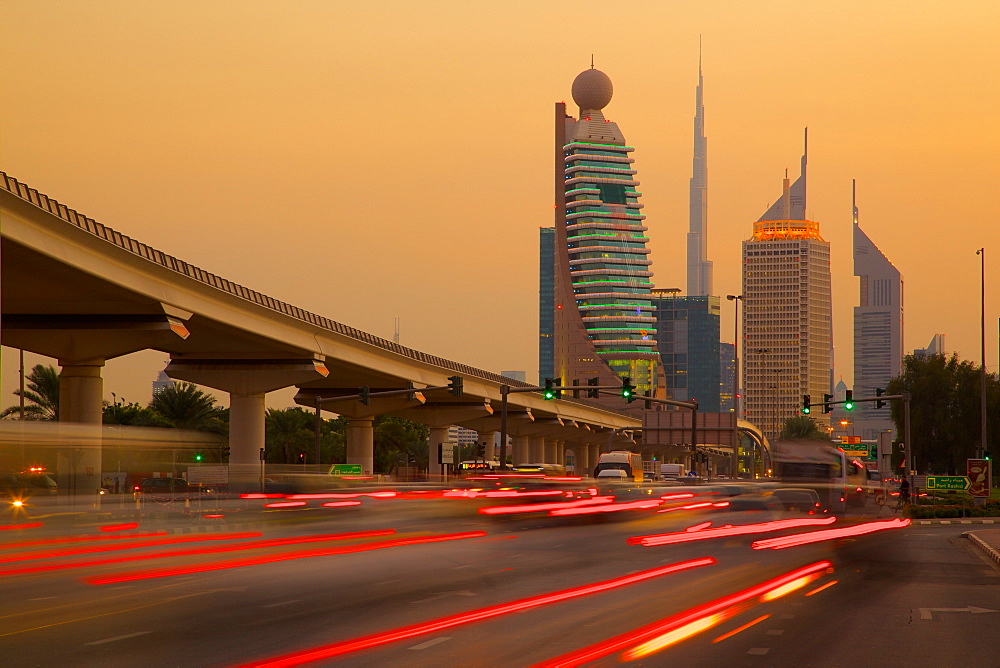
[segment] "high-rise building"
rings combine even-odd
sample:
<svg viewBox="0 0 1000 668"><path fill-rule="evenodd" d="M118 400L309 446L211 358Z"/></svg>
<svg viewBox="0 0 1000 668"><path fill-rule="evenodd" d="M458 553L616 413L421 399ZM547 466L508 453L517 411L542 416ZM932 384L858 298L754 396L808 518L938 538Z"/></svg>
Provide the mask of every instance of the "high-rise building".
<svg viewBox="0 0 1000 668"><path fill-rule="evenodd" d="M860 278L859 305L854 308L854 396L874 396L876 387L885 389L889 381L900 374L903 355L903 281L899 272L859 226L856 197L852 197L854 275ZM876 438L877 434L894 428L888 405L877 410L872 402L860 402L854 411L855 434L865 439Z"/></svg>
<svg viewBox="0 0 1000 668"><path fill-rule="evenodd" d="M832 316L830 246L820 235L819 222L806 220L806 182L807 148L801 160L800 177L791 186L786 174L782 195L754 225L752 237L742 243L743 274L744 402L747 419L761 428L768 439L775 440L786 419L799 414L803 395L809 394L815 399L829 392L832 349ZM827 426L825 415L813 413L823 429Z"/></svg>
<svg viewBox="0 0 1000 668"><path fill-rule="evenodd" d="M544 384L544 379L554 377L554 343L555 281L554 277L555 267L555 227L540 228L539 241L539 385Z"/></svg>
<svg viewBox="0 0 1000 668"><path fill-rule="evenodd" d="M712 263L707 259L707 139L704 133L705 123L703 97L703 80L700 49L699 50L698 85L696 89L696 111L694 119L694 148L692 176L689 183L689 232L687 236L687 294L692 296L711 295L713 291Z"/></svg>
<svg viewBox="0 0 1000 668"><path fill-rule="evenodd" d="M664 292L664 296L657 295L653 302L656 308L656 336L666 387L667 398L683 401L698 400L699 412L720 412L720 297L706 296L678 296L671 291L654 291L654 294ZM731 395L732 380L731 376L728 395Z"/></svg>
<svg viewBox="0 0 1000 668"><path fill-rule="evenodd" d="M922 358L935 355L945 355L945 334L935 334L931 340L927 347L914 349L913 354L915 357Z"/></svg>
<svg viewBox="0 0 1000 668"><path fill-rule="evenodd" d="M579 107L579 118L567 115L565 102L555 104L555 233L554 376L568 381L599 376L601 385L614 385L627 376L640 393L662 391L657 351L646 230L631 152L617 124L605 118L603 111L612 98L613 86L607 74L592 68L578 75L572 85L572 97ZM610 407L623 408L619 397L602 398Z"/></svg>
<svg viewBox="0 0 1000 668"><path fill-rule="evenodd" d="M735 383L736 365L735 352L736 348L735 344L720 342L720 412L735 412L735 408L733 390Z"/></svg>
<svg viewBox="0 0 1000 668"><path fill-rule="evenodd" d="M152 384L152 396L156 397L166 389L173 386L175 381L165 374L165 370L161 370Z"/></svg>

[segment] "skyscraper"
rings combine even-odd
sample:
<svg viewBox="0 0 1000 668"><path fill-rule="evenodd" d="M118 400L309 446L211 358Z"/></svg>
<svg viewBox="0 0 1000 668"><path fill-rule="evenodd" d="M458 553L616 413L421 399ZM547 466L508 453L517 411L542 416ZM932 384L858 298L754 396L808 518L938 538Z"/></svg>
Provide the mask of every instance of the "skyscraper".
<svg viewBox="0 0 1000 668"><path fill-rule="evenodd" d="M753 226L753 236L742 243L743 273L744 394L747 419L760 427L769 439L775 440L787 418L798 415L803 395L810 394L815 401L830 391L830 375L832 348L832 316L830 246L820 235L819 224L805 218L807 143L799 178L791 186L786 175L782 195ZM822 413L813 415L826 428Z"/></svg>
<svg viewBox="0 0 1000 668"><path fill-rule="evenodd" d="M689 296L711 295L713 290L712 264L707 258L707 139L704 133L703 77L702 73L700 47L699 60L698 85L696 91L696 113L694 119L694 147L692 176L689 183L689 232L687 236L687 292Z"/></svg>
<svg viewBox="0 0 1000 668"><path fill-rule="evenodd" d="M706 296L679 296L668 291L657 291L653 293L665 292L665 296L657 295L653 302L656 307L656 335L666 387L667 398L683 401L698 400L699 411L707 413L720 412L720 297ZM730 375L727 396L731 396L732 380Z"/></svg>
<svg viewBox="0 0 1000 668"><path fill-rule="evenodd" d="M554 377L554 305L555 285L554 281L555 259L555 227L547 227L539 229L539 384L544 384L544 379Z"/></svg>
<svg viewBox="0 0 1000 668"><path fill-rule="evenodd" d="M567 381L598 376L602 385L620 384L620 377L629 377L640 393L661 389L652 300L646 229L631 152L618 125L604 117L603 110L612 99L613 87L608 75L592 67L578 75L572 85L573 98L579 107L579 119L567 115L565 102L555 104L555 316L554 375ZM621 398L608 398L609 407L622 408Z"/></svg>
<svg viewBox="0 0 1000 668"><path fill-rule="evenodd" d="M858 210L852 181L853 246L854 274L860 278L859 305L854 308L854 396L873 396L876 388L885 388L890 380L900 374L903 355L903 283L900 273L862 230L858 221ZM854 410L855 435L874 439L879 432L894 429L888 406L876 410L871 402L861 402Z"/></svg>

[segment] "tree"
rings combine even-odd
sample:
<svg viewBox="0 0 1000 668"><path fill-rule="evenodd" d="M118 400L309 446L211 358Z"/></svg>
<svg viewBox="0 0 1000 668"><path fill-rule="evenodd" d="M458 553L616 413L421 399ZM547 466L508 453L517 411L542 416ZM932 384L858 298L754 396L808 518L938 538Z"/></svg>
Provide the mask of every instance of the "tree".
<svg viewBox="0 0 1000 668"><path fill-rule="evenodd" d="M964 474L966 458L974 457L980 440L980 366L968 361L962 361L954 353L950 358L943 355L905 356L901 375L890 382L885 390L887 394L911 393L910 425L911 443L906 444L906 455L911 465L915 462L920 470L952 474ZM987 374L987 450L990 443L995 443L1000 426L1000 385L995 374ZM900 440L905 432L903 401L891 401L891 412Z"/></svg>
<svg viewBox="0 0 1000 668"><path fill-rule="evenodd" d="M268 409L265 415L265 441L266 461L270 463L289 464L299 463L299 453L306 453L305 461L310 464L315 464L315 414L298 406L284 410ZM322 419L320 431L321 463L326 466L344 460L346 419Z"/></svg>
<svg viewBox="0 0 1000 668"><path fill-rule="evenodd" d="M25 376L26 388L23 395L25 400L25 418L32 420L58 420L59 414L59 395L60 379L55 367L38 364L34 366L29 374ZM20 401L18 404L7 408L0 412L0 418L20 417ZM21 396L21 389L14 390L15 396Z"/></svg>
<svg viewBox="0 0 1000 668"><path fill-rule="evenodd" d="M802 440L829 441L829 437L821 431L819 427L813 419L804 415L791 417L787 419L784 424L779 438L783 440Z"/></svg>
<svg viewBox="0 0 1000 668"><path fill-rule="evenodd" d="M425 425L395 416L378 416L374 422L374 472L389 473L393 467L403 462L413 462L417 467L426 468L428 461L427 443L429 436L429 428Z"/></svg>
<svg viewBox="0 0 1000 668"><path fill-rule="evenodd" d="M103 409L103 424L113 425L155 427L165 427L170 426L165 419L148 407L143 407L136 403L111 403L105 402Z"/></svg>
<svg viewBox="0 0 1000 668"><path fill-rule="evenodd" d="M151 410L164 420L166 426L182 429L189 429L209 432L222 435L228 433L228 422L225 418L226 412L215 407L215 399L198 388L192 383L180 382L164 389L153 398L149 406Z"/></svg>

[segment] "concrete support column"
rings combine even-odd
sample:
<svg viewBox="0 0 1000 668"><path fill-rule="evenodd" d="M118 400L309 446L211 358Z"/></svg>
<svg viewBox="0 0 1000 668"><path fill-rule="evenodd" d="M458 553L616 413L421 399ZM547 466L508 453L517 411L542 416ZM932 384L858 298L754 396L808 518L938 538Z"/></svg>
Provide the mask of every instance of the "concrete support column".
<svg viewBox="0 0 1000 668"><path fill-rule="evenodd" d="M372 475L373 469L373 445L374 441L373 416L356 417L347 417L346 442L346 464L361 464L362 475Z"/></svg>
<svg viewBox="0 0 1000 668"><path fill-rule="evenodd" d="M590 462L590 474L593 475L593 470L598 464L601 451L601 444L590 444L588 447Z"/></svg>
<svg viewBox="0 0 1000 668"><path fill-rule="evenodd" d="M549 464L558 464L557 447L558 440L554 439L546 439L544 445L544 455L543 462Z"/></svg>
<svg viewBox="0 0 1000 668"><path fill-rule="evenodd" d="M96 499L101 480L102 466L102 450L99 430L103 420L103 381L101 375L104 359L95 359L79 363L66 363L60 360L59 417L60 422L80 423L94 426L95 432L92 443L86 447L59 448L57 460L57 480L60 492L71 494L76 502L78 496L83 497L82 502L86 503Z"/></svg>
<svg viewBox="0 0 1000 668"><path fill-rule="evenodd" d="M545 462L545 445L546 441L543 436L529 437L528 446L527 463L541 463Z"/></svg>
<svg viewBox="0 0 1000 668"><path fill-rule="evenodd" d="M520 464L531 463L529 451L529 438L526 436L517 436L513 438L512 447L512 463L516 465Z"/></svg>
<svg viewBox="0 0 1000 668"><path fill-rule="evenodd" d="M499 454L495 446L496 436L496 432L491 431L489 432L479 432L477 440L478 443L485 443L485 459L488 461L498 458Z"/></svg>
<svg viewBox="0 0 1000 668"><path fill-rule="evenodd" d="M429 432L429 442L428 475L432 478L439 478L443 479L445 473L445 469L440 460L440 453L439 444L449 442L449 426L439 427L431 426Z"/></svg>
<svg viewBox="0 0 1000 668"><path fill-rule="evenodd" d="M589 446L581 443L574 444L575 464L575 475L586 478L590 476L592 467L589 457Z"/></svg>
<svg viewBox="0 0 1000 668"><path fill-rule="evenodd" d="M265 393L242 394L230 392L230 432L229 436L230 452L229 464L230 468L230 484L237 488L259 488L261 474L260 457L260 449L265 447Z"/></svg>

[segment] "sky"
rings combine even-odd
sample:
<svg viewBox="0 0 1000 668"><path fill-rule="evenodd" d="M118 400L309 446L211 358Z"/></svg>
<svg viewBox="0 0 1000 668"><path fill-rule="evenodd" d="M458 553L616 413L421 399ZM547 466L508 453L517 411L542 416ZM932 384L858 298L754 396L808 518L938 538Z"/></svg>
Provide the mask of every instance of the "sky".
<svg viewBox="0 0 1000 668"><path fill-rule="evenodd" d="M851 180L856 178L861 227L903 274L906 352L943 332L948 350L979 363L981 264L975 250L985 247L987 367L997 371L1000 257L1000 85L1000 4L994 0L934 1L637 0L631 3L448 0L409 2L210 0L1 0L0 170L112 228L220 276L389 340L399 317L401 344L488 370L537 370L538 228L552 224L553 102L568 101L573 78L593 62L614 81L615 95L605 111L634 147L656 287L685 287L685 257L699 35L702 41L708 150L708 240L717 294L738 293L741 243L752 234L752 224L780 194L784 169L797 176L804 127L810 128L808 218L818 221L833 254L835 377L852 382L852 309L859 301L851 254ZM167 355L150 350L107 362L104 394L145 404ZM10 397L17 384L17 352L4 349L1 396ZM734 309L723 298L722 339L732 340ZM290 406L290 390L268 394L269 405ZM55 362L28 354L27 364Z"/></svg>

